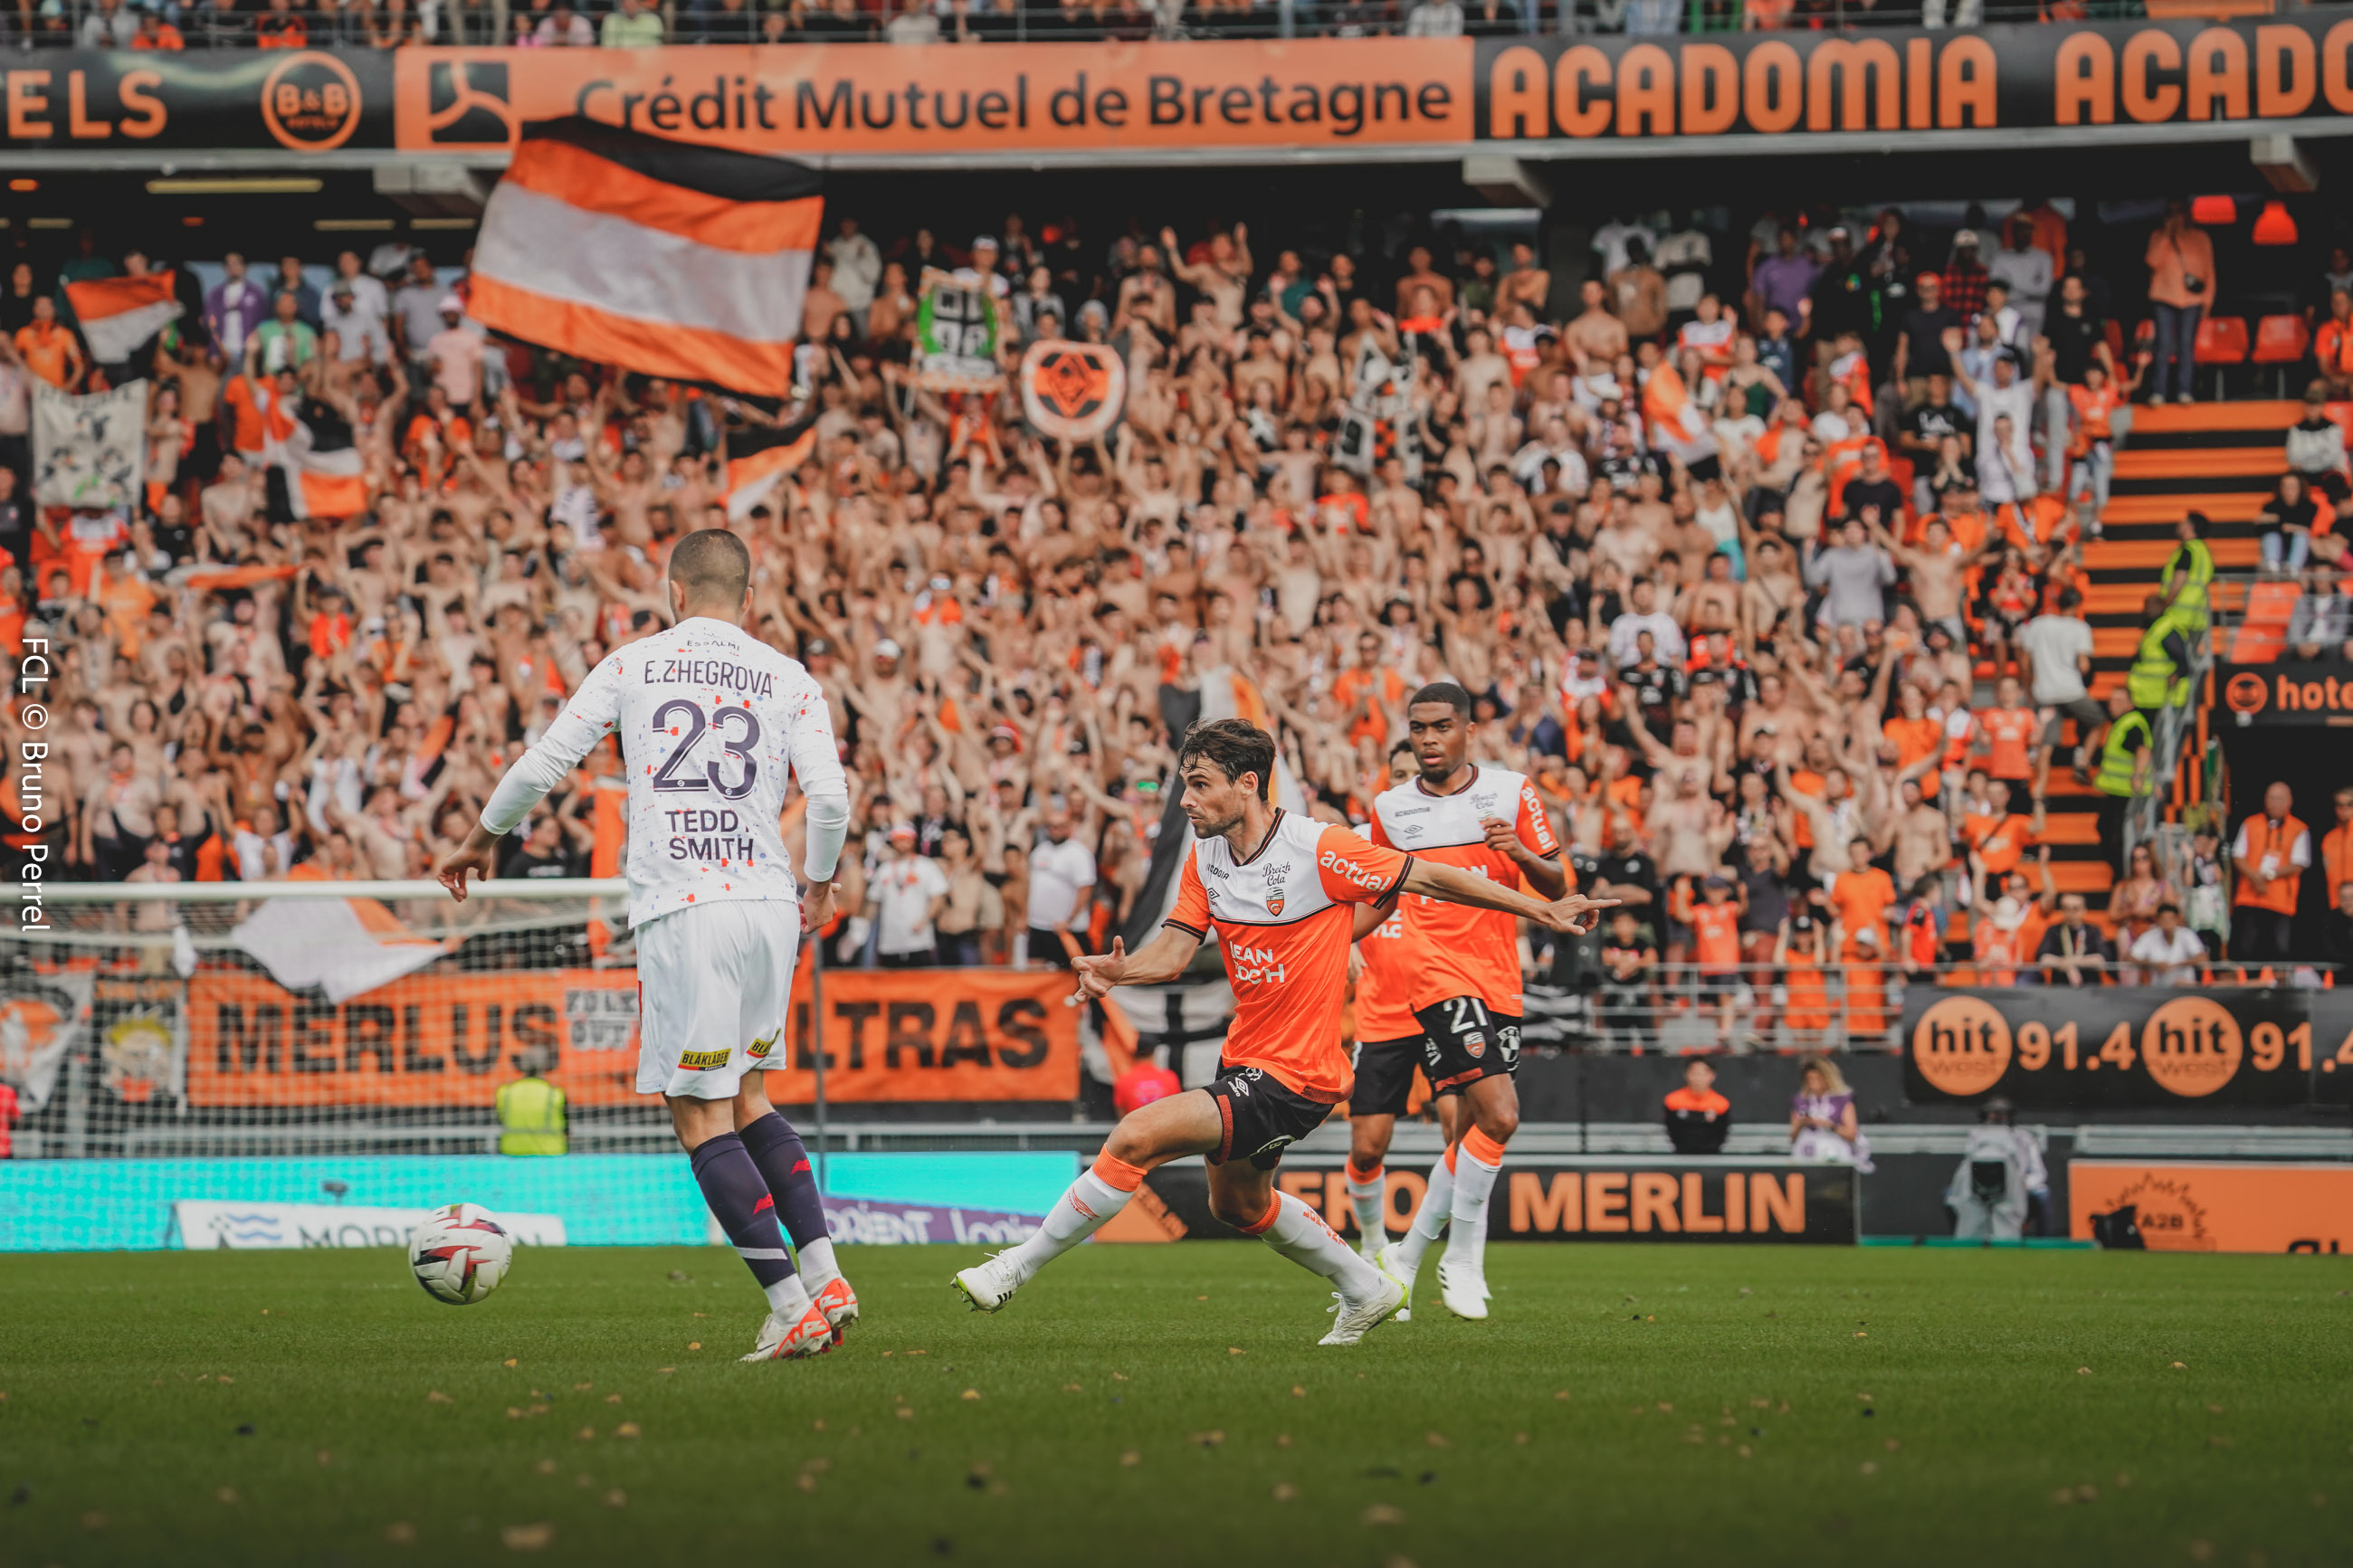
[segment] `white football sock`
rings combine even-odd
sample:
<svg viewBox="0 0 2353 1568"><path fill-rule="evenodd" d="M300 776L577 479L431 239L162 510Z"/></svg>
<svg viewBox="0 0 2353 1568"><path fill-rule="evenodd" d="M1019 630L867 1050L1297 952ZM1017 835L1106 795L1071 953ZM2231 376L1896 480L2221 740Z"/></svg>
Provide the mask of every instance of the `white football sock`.
<svg viewBox="0 0 2353 1568"><path fill-rule="evenodd" d="M814 1307L811 1297L804 1283L797 1274L788 1274L781 1279L763 1289L772 1311L791 1321L797 1321Z"/></svg>
<svg viewBox="0 0 2353 1568"><path fill-rule="evenodd" d="M1367 1254L1377 1251L1388 1239L1386 1206L1386 1180L1383 1169L1376 1165L1370 1180L1359 1181L1351 1173L1346 1176L1346 1185L1353 1214L1360 1231L1359 1250Z"/></svg>
<svg viewBox="0 0 2353 1568"><path fill-rule="evenodd" d="M801 1277L812 1295L840 1276L840 1270L835 1258L833 1244L828 1237L810 1241L797 1250L796 1263Z"/></svg>
<svg viewBox="0 0 2353 1568"><path fill-rule="evenodd" d="M1399 1261L1409 1268L1417 1268L1430 1246L1446 1229L1451 1213L1455 1176L1443 1155L1430 1170L1425 1194L1399 1247Z"/></svg>
<svg viewBox="0 0 2353 1568"><path fill-rule="evenodd" d="M1362 1300L1378 1291L1381 1277L1376 1268L1345 1242L1314 1208L1293 1194L1279 1191L1274 1194L1278 1213L1261 1237L1274 1250L1308 1269L1334 1281L1350 1300Z"/></svg>
<svg viewBox="0 0 2353 1568"><path fill-rule="evenodd" d="M1500 1169L1500 1161L1492 1166L1479 1160L1465 1144L1458 1149L1451 1212L1451 1224L1445 1257L1450 1263L1482 1268L1484 1231L1488 1200Z"/></svg>
<svg viewBox="0 0 2353 1568"><path fill-rule="evenodd" d="M1087 1238L1124 1208L1133 1194L1112 1186L1090 1170L1082 1173L1055 1203L1036 1233L1003 1255L1017 1267L1018 1280L1027 1283L1043 1266Z"/></svg>

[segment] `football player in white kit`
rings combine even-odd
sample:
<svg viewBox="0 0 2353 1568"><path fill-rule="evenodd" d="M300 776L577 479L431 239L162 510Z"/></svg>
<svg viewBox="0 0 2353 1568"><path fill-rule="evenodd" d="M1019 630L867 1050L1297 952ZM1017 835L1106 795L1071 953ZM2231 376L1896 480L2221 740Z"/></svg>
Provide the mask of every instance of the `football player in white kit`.
<svg viewBox="0 0 2353 1568"><path fill-rule="evenodd" d="M750 605L750 552L733 533L714 528L690 533L673 548L666 584L676 624L614 652L595 667L541 739L505 773L465 843L441 863L438 879L462 901L469 874L487 875L492 851L606 735L618 732L629 787L627 879L638 946L640 1003L638 1092L663 1095L708 1205L767 1297L770 1310L749 1360L786 1359L827 1351L859 1313L855 1296L838 1268L803 1142L766 1100L763 1073L783 1042L801 929L832 918L833 879L848 822L848 794L825 696L806 668L742 630ZM778 826L789 772L807 796L807 896L799 894Z"/></svg>

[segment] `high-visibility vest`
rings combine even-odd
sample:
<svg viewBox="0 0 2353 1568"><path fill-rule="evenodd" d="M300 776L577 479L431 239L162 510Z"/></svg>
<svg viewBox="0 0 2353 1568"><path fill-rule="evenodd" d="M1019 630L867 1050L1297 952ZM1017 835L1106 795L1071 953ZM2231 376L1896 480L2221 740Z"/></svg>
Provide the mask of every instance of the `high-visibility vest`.
<svg viewBox="0 0 2353 1568"><path fill-rule="evenodd" d="M2203 540L2194 539L2180 542L2167 561L2165 574L2179 574L2179 585L2171 607L2194 613L2194 626L2202 627L2207 620L2208 585L2215 574L2215 563L2211 551Z"/></svg>
<svg viewBox="0 0 2353 1568"><path fill-rule="evenodd" d="M531 1076L502 1085L496 1093L496 1109L501 1130L500 1153L509 1155L561 1155L567 1152L565 1098L563 1092L537 1076Z"/></svg>
<svg viewBox="0 0 2353 1568"><path fill-rule="evenodd" d="M2094 785L2100 793L2117 797L2129 797L2135 794L2136 751L2154 745L2154 738L2147 720L2137 712L2127 712L2113 722L2105 738Z"/></svg>
<svg viewBox="0 0 2353 1568"><path fill-rule="evenodd" d="M2190 684L2162 647L2167 636L2179 632L2187 643L2197 635L2204 612L2183 612L2178 605L2166 610L2144 633L2127 678L2127 694L2136 708L2147 710L2188 704Z"/></svg>
<svg viewBox="0 0 2353 1568"><path fill-rule="evenodd" d="M2290 859L2297 838L2306 831L2305 825L2292 816L2285 816L2274 831L2268 817L2259 813L2246 821L2242 828L2247 842L2246 859L2260 869L2266 857L2275 858L2277 872L2258 890L2252 879L2242 878L2236 883L2233 904L2289 915L2295 913L2302 873Z"/></svg>

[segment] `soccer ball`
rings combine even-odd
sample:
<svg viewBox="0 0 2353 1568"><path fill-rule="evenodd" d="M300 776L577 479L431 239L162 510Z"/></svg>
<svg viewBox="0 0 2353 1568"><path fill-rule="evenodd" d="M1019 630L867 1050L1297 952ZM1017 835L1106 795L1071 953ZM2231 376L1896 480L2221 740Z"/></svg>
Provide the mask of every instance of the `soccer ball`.
<svg viewBox="0 0 2353 1568"><path fill-rule="evenodd" d="M476 1205L460 1203L436 1207L415 1227L409 1237L409 1262L416 1279L428 1295L449 1305L470 1305L483 1300L500 1284L511 1265L512 1244L507 1230L491 1212Z"/></svg>

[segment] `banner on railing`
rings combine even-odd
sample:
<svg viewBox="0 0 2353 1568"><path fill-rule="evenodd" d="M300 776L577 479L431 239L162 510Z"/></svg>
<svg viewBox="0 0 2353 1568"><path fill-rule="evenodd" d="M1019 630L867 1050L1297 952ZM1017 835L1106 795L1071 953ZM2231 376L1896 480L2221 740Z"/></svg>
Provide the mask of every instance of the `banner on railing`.
<svg viewBox="0 0 2353 1568"><path fill-rule="evenodd" d="M1914 988L1907 996L1904 1023L1906 1097L1916 1103L1977 1101L2000 1093L2022 1109L2160 1109L2192 1103L2238 1107L2283 1107L2343 1099L2353 1085L2353 1004L2337 1001L2337 993L2287 987L2185 989L2037 986L1983 990Z"/></svg>
<svg viewBox="0 0 2353 1568"><path fill-rule="evenodd" d="M1857 1235L1857 1173L1841 1165L1800 1164L1783 1160L1538 1157L1508 1164L1490 1203L1490 1231L1493 1237L1531 1240L1667 1241L1854 1244ZM1156 1168L1137 1198L1097 1238L1113 1241L1154 1241L1235 1236L1208 1211L1206 1168L1187 1163ZM1315 1207L1336 1231L1352 1236L1354 1218L1344 1171L1286 1168L1278 1172L1277 1184ZM1391 1228L1403 1230L1423 1189L1422 1177L1393 1170L1388 1195Z"/></svg>
<svg viewBox="0 0 2353 1568"><path fill-rule="evenodd" d="M1715 37L1564 37L1482 40L1477 47L1476 123L1482 139L1658 142L1703 136L1805 139L1836 132L1892 134L1891 150L1930 150L1949 132L2097 129L2126 142L2136 127L2353 115L2353 23L2341 9L2232 25L2178 22L2052 24L1929 31L1886 29L1761 31Z"/></svg>
<svg viewBox="0 0 2353 1568"><path fill-rule="evenodd" d="M578 113L655 134L795 156L882 153L982 155L999 151L1099 153L1113 148L1347 147L1470 142L1470 47L1464 40L1358 39L1285 42L1009 43L978 47L712 46L621 51L468 48L397 51L397 146L418 153L508 148L523 121Z"/></svg>
<svg viewBox="0 0 2353 1568"><path fill-rule="evenodd" d="M579 969L422 974L407 977L341 1003L284 989L265 976L241 972L201 972L188 983L186 1078L190 1102L202 1107L485 1106L532 1061L552 1062L546 1076L576 1106L635 1103L638 1053L636 973ZM829 971L825 980L828 1098L840 1102L1071 1100L1078 1092L1077 1012L1061 1005L1069 976L1047 971ZM806 970L796 997L790 1066L780 1048L768 1079L772 1100L800 1104L814 1097Z"/></svg>
<svg viewBox="0 0 2353 1568"><path fill-rule="evenodd" d="M0 120L0 147L11 152L123 152L127 150L269 149L311 154L346 148L390 148L393 141L393 65L389 53L374 50L193 49L172 51L36 50L11 53L3 70L5 114Z"/></svg>
<svg viewBox="0 0 2353 1568"><path fill-rule="evenodd" d="M2216 690L2221 694L2222 709L2238 727L2316 726L2353 727L2353 679L2347 679L2344 664L2286 662L2253 665L2218 664L2215 668Z"/></svg>
<svg viewBox="0 0 2353 1568"><path fill-rule="evenodd" d="M1301 151L1376 163L1398 149L1467 150L1475 143L1580 142L1586 156L1704 138L1759 153L1839 133L1883 139L1890 152L1932 151L1947 140L2050 130L2128 143L2147 128L2276 124L2353 115L2353 18L2340 6L2242 22L2059 23L1932 31L1874 27L1689 36L996 43L914 47L863 45L695 46L619 50L465 47L336 50L31 51L8 59L0 147L15 152L227 149L466 154L505 153L522 121L575 114L681 140L805 157L948 158L983 163L998 157Z"/></svg>
<svg viewBox="0 0 2353 1568"><path fill-rule="evenodd" d="M2341 1164L2197 1163L2181 1164L2153 1164L2077 1158L2068 1166L2071 1236L2112 1248L2244 1253L2337 1253L2353 1249L2353 1169Z"/></svg>

